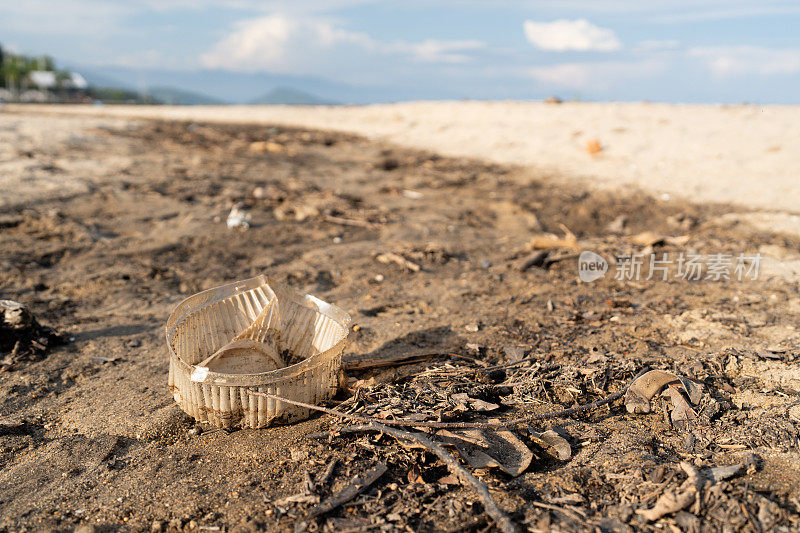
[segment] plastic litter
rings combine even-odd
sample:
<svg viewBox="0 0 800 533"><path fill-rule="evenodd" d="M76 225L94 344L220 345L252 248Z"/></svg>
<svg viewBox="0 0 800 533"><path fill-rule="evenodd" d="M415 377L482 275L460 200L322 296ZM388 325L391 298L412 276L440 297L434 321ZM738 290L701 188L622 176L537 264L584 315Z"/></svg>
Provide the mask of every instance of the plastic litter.
<svg viewBox="0 0 800 533"><path fill-rule="evenodd" d="M227 227L233 229L238 228L247 229L250 227L251 215L236 205L232 207L232 208L227 217L226 221Z"/></svg>
<svg viewBox="0 0 800 533"><path fill-rule="evenodd" d="M243 426L253 428L264 427L276 422L295 422L309 417L309 410L247 393L248 389L277 395L302 402L316 404L335 395L340 385L342 363L341 358L349 331L350 316L338 307L270 281L263 275L254 278L225 285L193 295L179 304L170 316L166 326L166 335L170 353L169 385L175 400L182 409L197 420L221 427Z"/></svg>

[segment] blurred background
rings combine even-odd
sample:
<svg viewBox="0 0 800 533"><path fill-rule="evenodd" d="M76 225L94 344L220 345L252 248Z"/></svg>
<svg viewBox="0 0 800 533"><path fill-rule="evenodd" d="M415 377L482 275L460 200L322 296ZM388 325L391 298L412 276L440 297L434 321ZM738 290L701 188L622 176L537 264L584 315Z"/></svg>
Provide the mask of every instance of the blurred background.
<svg viewBox="0 0 800 533"><path fill-rule="evenodd" d="M511 99L534 100L556 97L564 100L609 101L796 103L800 92L800 4L788 1L562 1L420 1L391 2L348 0L275 1L157 0L110 2L95 0L0 2L0 45L2 49L1 101L102 101L179 104L259 103L296 104L370 103L430 99Z"/></svg>

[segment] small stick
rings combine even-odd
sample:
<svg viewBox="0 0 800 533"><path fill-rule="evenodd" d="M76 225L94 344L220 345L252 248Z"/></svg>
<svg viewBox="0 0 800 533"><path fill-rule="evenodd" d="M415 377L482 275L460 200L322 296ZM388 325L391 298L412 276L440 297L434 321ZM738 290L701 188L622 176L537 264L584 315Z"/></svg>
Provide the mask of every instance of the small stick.
<svg viewBox="0 0 800 533"><path fill-rule="evenodd" d="M326 485L331 478L338 463L338 459L333 459L328 465L325 471L321 477L318 482L318 486L322 487Z"/></svg>
<svg viewBox="0 0 800 533"><path fill-rule="evenodd" d="M355 219L350 219L342 217L334 216L325 216L322 220L333 223L346 226L359 227L363 228L372 229L376 228L378 225L374 223L366 221Z"/></svg>
<svg viewBox="0 0 800 533"><path fill-rule="evenodd" d="M564 514L577 521L581 521L581 516L585 521L586 517L584 513L550 504L548 504L541 502L531 502L532 505L542 508L546 509L560 512Z"/></svg>
<svg viewBox="0 0 800 533"><path fill-rule="evenodd" d="M421 427L441 429L461 429L468 428L491 429L500 429L524 423L565 417L596 408L609 403L623 396L635 380L650 369L645 366L631 381L618 391L605 397L590 403L545 413L530 415L506 421L489 423L479 422L436 422L414 421L402 419L396 420L387 420L345 413L337 410L288 399L280 396L264 392L248 390L248 394L269 398L297 406L318 411L338 417L347 419L366 424L379 423L388 426L415 427Z"/></svg>
<svg viewBox="0 0 800 533"><path fill-rule="evenodd" d="M357 357L344 357L342 363L346 371L360 371L375 368L380 368L392 366L398 366L416 363L435 357L445 356L450 354L442 354L436 353L423 352L419 353L413 353L403 354L387 357L367 357L363 356Z"/></svg>
<svg viewBox="0 0 800 533"><path fill-rule="evenodd" d="M417 264L396 253L390 252L386 252L376 256L375 259L379 262L386 264L393 262L413 272L417 272L422 268Z"/></svg>
<svg viewBox="0 0 800 533"><path fill-rule="evenodd" d="M495 522L500 530L506 533L516 533L518 530L508 516L499 508L489 492L488 487L458 463L456 459L440 444L419 433L392 428L376 422L372 422L368 425L348 428L353 431L378 431L392 436L398 439L414 441L421 445L439 457L446 465L451 473L457 476L463 485L469 485L475 490L482 502L486 512Z"/></svg>
<svg viewBox="0 0 800 533"><path fill-rule="evenodd" d="M361 476L355 476L349 485L335 495L312 508L308 515L309 520L324 514L350 501L357 495L362 492L370 486L387 471L387 465L379 463Z"/></svg>

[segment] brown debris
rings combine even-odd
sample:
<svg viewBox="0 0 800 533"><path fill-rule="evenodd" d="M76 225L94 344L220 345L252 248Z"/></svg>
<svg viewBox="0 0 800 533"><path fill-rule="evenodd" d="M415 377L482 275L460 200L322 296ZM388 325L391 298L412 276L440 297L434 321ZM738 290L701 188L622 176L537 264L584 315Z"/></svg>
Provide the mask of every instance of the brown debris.
<svg viewBox="0 0 800 533"><path fill-rule="evenodd" d="M498 431L490 432L486 430L474 429L454 431L442 430L435 435L454 446L473 468L498 468L512 476L518 476L528 468L533 457L532 453L524 443L511 431Z"/></svg>
<svg viewBox="0 0 800 533"><path fill-rule="evenodd" d="M412 272L418 272L421 268L419 264L413 262L394 252L386 252L378 255L374 258L379 262L385 264L394 263Z"/></svg>
<svg viewBox="0 0 800 533"><path fill-rule="evenodd" d="M598 139L590 139L586 141L586 150L588 154L594 156L599 155L603 151L603 147Z"/></svg>
<svg viewBox="0 0 800 533"><path fill-rule="evenodd" d="M567 440L553 430L548 430L542 433L530 431L532 439L544 449L551 456L561 461L566 461L570 459L572 455L572 450Z"/></svg>
<svg viewBox="0 0 800 533"><path fill-rule="evenodd" d="M43 357L51 346L63 343L64 339L53 329L40 324L28 307L18 302L10 300L0 300L0 357L6 356L0 360L0 367L14 368L16 364L24 360L34 360Z"/></svg>
<svg viewBox="0 0 800 533"><path fill-rule="evenodd" d="M689 478L676 490L668 490L663 493L656 502L653 508L646 510L638 509L635 511L649 521L654 521L666 515L675 513L692 505L698 497L699 488L697 483L702 483L696 470L691 464L682 461L680 465Z"/></svg>
<svg viewBox="0 0 800 533"><path fill-rule="evenodd" d="M702 386L690 380L662 370L651 370L634 381L626 393L625 398L626 409L630 413L649 413L651 409L650 400L660 391L666 388L670 389L665 393L673 401L673 421L694 419L696 416L690 406L686 403L681 394L685 394L692 403L697 403L702 395Z"/></svg>
<svg viewBox="0 0 800 533"><path fill-rule="evenodd" d="M349 485L331 498L321 502L310 511L307 516L310 519L320 516L348 502L360 493L367 489L379 479L388 469L385 464L380 463L362 475L356 476L352 479Z"/></svg>
<svg viewBox="0 0 800 533"><path fill-rule="evenodd" d="M372 423L368 426L358 426L349 428L354 431L375 430L385 433L397 438L417 442L436 455L444 462L453 475L457 476L462 484L471 486L477 493L481 500L487 513L492 517L500 530L504 533L513 533L519 531L510 519L497 505L485 484L479 480L465 469L446 451L442 445L419 433L408 432L376 423Z"/></svg>

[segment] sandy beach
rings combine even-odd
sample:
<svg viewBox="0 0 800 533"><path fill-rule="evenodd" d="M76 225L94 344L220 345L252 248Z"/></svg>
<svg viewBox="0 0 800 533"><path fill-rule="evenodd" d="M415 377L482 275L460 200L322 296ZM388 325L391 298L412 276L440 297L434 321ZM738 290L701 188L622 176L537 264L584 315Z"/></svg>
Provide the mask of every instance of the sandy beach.
<svg viewBox="0 0 800 533"><path fill-rule="evenodd" d="M695 201L731 203L757 210L800 213L800 106L706 105L678 105L643 103L579 103L467 102L416 102L384 105L317 107L289 106L114 106L24 107L32 111L86 116L158 118L175 120L251 124L279 124L353 133L401 146L430 150L449 156L477 158L504 164L523 165L556 178L574 181L593 188L639 189L659 195L666 194ZM587 151L587 142L598 141L602 151L593 155Z"/></svg>
<svg viewBox="0 0 800 533"><path fill-rule="evenodd" d="M52 530L184 532L221 531L307 531L481 531L494 527L473 489L463 485L432 453L384 435L341 432L345 422L325 414L292 425L227 431L200 424L178 408L167 385L166 318L179 301L200 291L261 274L344 308L354 319L345 356L345 386L332 406L383 420L414 417L441 423L551 414L512 428L530 463L514 471L520 450L499 457L505 467L465 462L521 530L608 531L722 530L791 531L800 528L800 445L798 441L800 378L798 188L800 108L448 102L341 108L0 106L0 298L22 302L45 325L61 333L59 344L35 329L22 335L0 323L0 531ZM613 396L646 367L667 370L699 387L696 396L672 383L652 399L652 412L631 412L623 398L577 412L560 411ZM581 282L578 258L583 249L610 259L606 277ZM714 277L710 257L748 257L748 269L761 253L760 269ZM382 477L336 507L313 514L378 466ZM689 278L677 257L703 257L703 277ZM229 228L226 220L234 205L249 215L249 225ZM673 260L660 277L646 276L656 254ZM674 493L684 504L662 515L652 510ZM633 253L644 259L636 275L617 268ZM435 438L481 442L482 437L438 433ZM603 149L593 156L585 147L594 138Z"/></svg>

